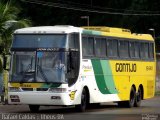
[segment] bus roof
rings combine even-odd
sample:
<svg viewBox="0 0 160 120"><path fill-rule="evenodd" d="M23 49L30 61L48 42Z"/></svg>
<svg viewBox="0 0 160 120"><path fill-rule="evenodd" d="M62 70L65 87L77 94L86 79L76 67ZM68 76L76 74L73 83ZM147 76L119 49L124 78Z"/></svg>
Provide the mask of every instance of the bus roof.
<svg viewBox="0 0 160 120"><path fill-rule="evenodd" d="M135 39L148 40L152 41L154 40L152 36L149 34L144 34L130 33L132 32L128 29L118 28L102 26L86 26L79 28L81 27L77 27L66 25L56 25L54 26L46 26L34 27L30 27L26 28L18 29L13 33L18 34L45 34L58 33L62 34L76 32L81 32L85 34L99 35L106 36L114 37L125 38Z"/></svg>
<svg viewBox="0 0 160 120"><path fill-rule="evenodd" d="M84 26L81 28L84 28L83 33L86 34L100 35L114 37L124 38L137 39L145 40L149 40L153 41L154 40L152 36L149 34L144 34L130 33L132 32L128 29L118 28L111 27L101 26Z"/></svg>
<svg viewBox="0 0 160 120"><path fill-rule="evenodd" d="M82 30L82 28L74 27L75 26L63 25L58 25L54 26L45 26L33 27L21 28L23 29L18 29L13 33L18 34L35 34L33 33L38 34L45 34L49 33L47 34L54 33L60 33L62 34L74 32L81 32Z"/></svg>

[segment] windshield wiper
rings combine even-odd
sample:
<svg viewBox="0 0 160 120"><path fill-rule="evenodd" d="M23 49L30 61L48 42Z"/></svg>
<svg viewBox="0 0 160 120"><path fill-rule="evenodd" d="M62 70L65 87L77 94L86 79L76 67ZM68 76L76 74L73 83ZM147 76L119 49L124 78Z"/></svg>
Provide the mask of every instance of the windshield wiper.
<svg viewBox="0 0 160 120"><path fill-rule="evenodd" d="M22 75L22 80L21 78L20 83L24 82L32 82L34 80L34 75L35 71L25 71L27 72L23 72ZM33 79L33 80L32 80L32 79ZM30 81L30 80L31 80L31 81Z"/></svg>
<svg viewBox="0 0 160 120"><path fill-rule="evenodd" d="M26 70L22 71L22 80L21 78L20 83L23 82L23 81L27 76L33 76L33 80L34 78L34 77L35 70L32 70L33 61L33 57L32 55L31 59L30 63L31 62L27 67ZM28 80L30 79L29 77ZM27 80L26 79L26 81L27 81ZM31 77L31 78L32 78L32 77Z"/></svg>
<svg viewBox="0 0 160 120"><path fill-rule="evenodd" d="M44 72L43 71L41 66L39 65L37 65L37 71L38 69L44 79L47 84L48 82L48 80Z"/></svg>

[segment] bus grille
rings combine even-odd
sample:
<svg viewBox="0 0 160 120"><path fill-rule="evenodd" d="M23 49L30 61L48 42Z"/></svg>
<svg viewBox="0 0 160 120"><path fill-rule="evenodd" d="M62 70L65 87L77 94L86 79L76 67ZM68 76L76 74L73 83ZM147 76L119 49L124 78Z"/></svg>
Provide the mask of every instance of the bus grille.
<svg viewBox="0 0 160 120"><path fill-rule="evenodd" d="M33 91L33 88L20 88L24 91Z"/></svg>
<svg viewBox="0 0 160 120"><path fill-rule="evenodd" d="M37 88L37 91L48 91L48 88Z"/></svg>
<svg viewBox="0 0 160 120"><path fill-rule="evenodd" d="M48 88L20 88L24 91L48 91Z"/></svg>

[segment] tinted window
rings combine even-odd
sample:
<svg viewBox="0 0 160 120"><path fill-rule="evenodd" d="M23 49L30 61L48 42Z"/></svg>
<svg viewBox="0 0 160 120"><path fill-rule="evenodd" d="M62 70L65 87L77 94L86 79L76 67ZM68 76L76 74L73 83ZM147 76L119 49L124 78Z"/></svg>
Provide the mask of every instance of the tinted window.
<svg viewBox="0 0 160 120"><path fill-rule="evenodd" d="M134 42L130 42L130 56L131 58L135 58L135 43Z"/></svg>
<svg viewBox="0 0 160 120"><path fill-rule="evenodd" d="M93 56L94 54L94 38L92 37L83 37L82 40L82 46L83 56Z"/></svg>
<svg viewBox="0 0 160 120"><path fill-rule="evenodd" d="M139 58L139 43L137 42L130 42L129 45L130 57L133 58Z"/></svg>
<svg viewBox="0 0 160 120"><path fill-rule="evenodd" d="M154 57L154 44L152 43L150 43L149 50L149 56L152 60Z"/></svg>
<svg viewBox="0 0 160 120"><path fill-rule="evenodd" d="M21 35L14 35L14 39L13 41L12 48L66 48L67 46L67 35L63 34L57 34L45 35L47 34L41 35L36 34L34 35L35 34L31 35L23 35L19 34Z"/></svg>
<svg viewBox="0 0 160 120"><path fill-rule="evenodd" d="M82 52L85 57L87 54L87 50L88 38L87 37L83 37L82 40Z"/></svg>
<svg viewBox="0 0 160 120"><path fill-rule="evenodd" d="M69 35L69 48L74 48L79 49L79 34L77 33L73 33Z"/></svg>
<svg viewBox="0 0 160 120"><path fill-rule="evenodd" d="M147 43L145 43L145 53L144 51L145 55L144 57L146 58L149 58L149 44Z"/></svg>
<svg viewBox="0 0 160 120"><path fill-rule="evenodd" d="M128 45L128 41L120 41L119 44L119 54L121 58L128 58L129 56L129 51L128 47L129 49Z"/></svg>
<svg viewBox="0 0 160 120"><path fill-rule="evenodd" d="M147 59L149 56L149 44L147 43L141 43L141 49L140 54L142 59Z"/></svg>
<svg viewBox="0 0 160 120"><path fill-rule="evenodd" d="M144 43L141 43L140 45L141 49L140 50L140 54L141 58L144 58Z"/></svg>
<svg viewBox="0 0 160 120"><path fill-rule="evenodd" d="M140 56L139 51L140 53L140 50L139 43L137 42L135 42L135 58L139 58Z"/></svg>
<svg viewBox="0 0 160 120"><path fill-rule="evenodd" d="M116 40L108 40L107 43L107 55L110 57L117 57L118 55L118 41Z"/></svg>
<svg viewBox="0 0 160 120"><path fill-rule="evenodd" d="M95 41L95 50L96 56L102 57L106 56L106 39L104 38L96 38Z"/></svg>

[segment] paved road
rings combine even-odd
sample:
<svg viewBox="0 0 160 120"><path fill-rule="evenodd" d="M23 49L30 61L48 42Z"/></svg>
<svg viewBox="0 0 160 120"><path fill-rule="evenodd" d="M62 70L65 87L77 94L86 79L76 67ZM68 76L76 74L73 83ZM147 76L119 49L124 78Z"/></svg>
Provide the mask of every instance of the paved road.
<svg viewBox="0 0 160 120"><path fill-rule="evenodd" d="M46 107L41 107L39 113L33 114L32 112L31 114L27 105L0 105L0 118L6 119L4 115L19 115L19 119L23 120L22 119L20 116L22 116L26 114L32 116L30 117L34 117L31 119L38 119L42 120L42 119L46 120L53 119L63 119L68 120L66 119L82 120L80 119L87 120L91 120L89 119L95 120L100 119L98 120L104 119L111 120L109 119L116 120L160 120L160 96L158 96L154 97L154 98L142 101L142 106L138 108L118 108L116 103L107 103L103 104L97 108L92 108L88 109L85 113L82 113L76 112L74 108L72 107L52 107L54 106Z"/></svg>

